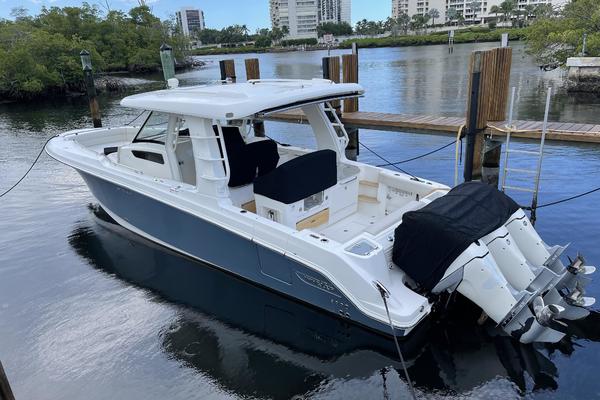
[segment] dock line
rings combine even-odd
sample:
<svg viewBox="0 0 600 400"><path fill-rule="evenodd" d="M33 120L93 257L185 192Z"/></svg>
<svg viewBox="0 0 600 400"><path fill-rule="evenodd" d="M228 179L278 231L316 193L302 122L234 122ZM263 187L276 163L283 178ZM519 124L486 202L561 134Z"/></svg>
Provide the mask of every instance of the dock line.
<svg viewBox="0 0 600 400"><path fill-rule="evenodd" d="M404 170L388 160L364 144L363 142L359 141L359 144L362 146L367 150L385 162L389 164L386 164L392 166L401 172L406 174L410 176L415 180L421 182L419 178L412 174Z"/></svg>
<svg viewBox="0 0 600 400"><path fill-rule="evenodd" d="M58 136L59 135L53 135L53 136L47 139L36 157L34 161L22 177L12 186L1 194L0 193L0 198L1 198L7 194L20 184L25 178L33 168L35 166L43 152L46 146L49 142L52 139Z"/></svg>
<svg viewBox="0 0 600 400"><path fill-rule="evenodd" d="M391 163L389 163L377 165L377 167L393 166L404 163L416 160L427 156L433 154L446 148L456 143L456 140L453 140L453 141L440 147L428 152L421 155L417 156L407 159Z"/></svg>
<svg viewBox="0 0 600 400"><path fill-rule="evenodd" d="M386 300L390 295L389 291L385 288L381 282L375 281L374 283L382 298L385 308L392 334L395 344L404 372L411 395L412 399L415 400L417 399L415 391L407 369L405 361L395 333L393 322L390 315L388 305Z"/></svg>

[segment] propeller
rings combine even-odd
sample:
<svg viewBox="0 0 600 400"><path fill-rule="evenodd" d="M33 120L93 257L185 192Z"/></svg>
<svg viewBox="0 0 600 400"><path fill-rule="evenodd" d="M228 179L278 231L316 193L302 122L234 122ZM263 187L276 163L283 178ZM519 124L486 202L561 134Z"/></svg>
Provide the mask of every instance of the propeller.
<svg viewBox="0 0 600 400"><path fill-rule="evenodd" d="M555 321L565 309L564 307L554 304L545 305L542 297L539 296L533 299L533 310L537 320L540 324L544 326L548 326L552 322L558 323L566 326L567 325L559 321Z"/></svg>
<svg viewBox="0 0 600 400"><path fill-rule="evenodd" d="M575 287L568 295L564 297L567 304L582 307L588 307L592 306L595 302L595 298L591 297L585 297L585 291L581 282L577 281Z"/></svg>

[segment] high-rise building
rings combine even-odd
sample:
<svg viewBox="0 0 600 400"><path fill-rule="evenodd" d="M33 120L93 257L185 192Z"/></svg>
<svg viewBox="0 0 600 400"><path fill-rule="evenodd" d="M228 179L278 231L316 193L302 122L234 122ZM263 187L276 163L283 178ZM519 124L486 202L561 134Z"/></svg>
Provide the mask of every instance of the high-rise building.
<svg viewBox="0 0 600 400"><path fill-rule="evenodd" d="M463 15L466 23L477 23L486 22L492 19L496 19L496 15L490 12L492 6L499 6L504 0L479 0L480 6L478 9L471 9L472 0L392 0L392 18L396 18L401 14L407 14L412 18L413 15L423 15L427 13L432 9L438 9L440 16L436 23L447 23L447 11L450 7L456 9L458 13ZM570 0L518 0L517 7L523 10L527 5L550 4L556 7L561 7Z"/></svg>
<svg viewBox="0 0 600 400"><path fill-rule="evenodd" d="M338 23L344 22L351 24L351 0L318 0L318 22L321 23L329 22Z"/></svg>
<svg viewBox="0 0 600 400"><path fill-rule="evenodd" d="M288 38L309 38L317 36L317 25L326 22L332 22L337 23L344 22L351 23L351 0L270 0L270 15L273 28L279 28L288 27Z"/></svg>
<svg viewBox="0 0 600 400"><path fill-rule="evenodd" d="M204 15L202 10L189 7L185 7L176 12L176 16L177 22L182 32L186 36L190 36L191 33L204 29L205 27Z"/></svg>

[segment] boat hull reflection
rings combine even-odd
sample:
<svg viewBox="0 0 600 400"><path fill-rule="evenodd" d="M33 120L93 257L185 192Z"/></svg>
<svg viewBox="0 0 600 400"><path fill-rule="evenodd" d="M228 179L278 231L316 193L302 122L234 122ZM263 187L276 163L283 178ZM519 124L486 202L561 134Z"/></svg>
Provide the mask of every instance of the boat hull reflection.
<svg viewBox="0 0 600 400"><path fill-rule="evenodd" d="M275 398L288 398L313 392L332 379L363 379L381 374L383 383L393 374L395 379L402 379L393 342L390 338L336 318L328 314L171 251L124 229L98 207L91 206L93 220L78 226L69 238L71 246L95 268L158 294L158 300L182 304L177 320L160 331L162 348L169 356L209 377L225 390L241 395ZM469 304L461 304L444 311L445 317L438 318L433 327L425 325L402 342L411 377L419 391L445 393L466 393L502 377L513 383L522 394L532 389L556 389L558 372L549 356L553 351L571 355L575 347L570 335L554 346L524 345L489 326L478 327L474 313L465 312ZM600 338L597 312L574 325L573 335L596 341Z"/></svg>

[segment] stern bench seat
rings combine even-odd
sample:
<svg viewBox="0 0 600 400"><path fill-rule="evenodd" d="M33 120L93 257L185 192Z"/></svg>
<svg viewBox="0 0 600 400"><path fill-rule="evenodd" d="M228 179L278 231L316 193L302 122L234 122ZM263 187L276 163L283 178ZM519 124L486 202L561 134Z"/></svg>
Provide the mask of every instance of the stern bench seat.
<svg viewBox="0 0 600 400"><path fill-rule="evenodd" d="M331 188L337 184L337 158L334 150L319 150L295 158L282 164L267 174L257 177L254 183L254 190L257 214L298 230L319 226L329 221L330 194Z"/></svg>

